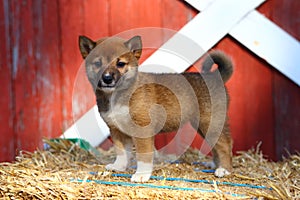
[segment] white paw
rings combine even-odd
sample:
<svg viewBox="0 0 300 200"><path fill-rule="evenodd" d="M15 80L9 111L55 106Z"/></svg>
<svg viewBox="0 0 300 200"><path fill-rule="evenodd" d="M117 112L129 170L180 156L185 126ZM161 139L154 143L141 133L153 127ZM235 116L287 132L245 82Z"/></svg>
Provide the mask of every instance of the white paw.
<svg viewBox="0 0 300 200"><path fill-rule="evenodd" d="M106 169L108 170L119 171L126 171L128 165L129 155L126 154L126 152L123 152L123 154L117 155L115 162L112 164L110 164L106 165Z"/></svg>
<svg viewBox="0 0 300 200"><path fill-rule="evenodd" d="M127 166L125 165L121 165L114 163L113 164L109 164L104 167L108 170L117 171L123 171L121 172L126 171Z"/></svg>
<svg viewBox="0 0 300 200"><path fill-rule="evenodd" d="M134 182L145 182L149 180L152 173L153 165L153 163L152 162L148 163L140 161L138 161L137 164L137 169L136 173L132 175L131 181Z"/></svg>
<svg viewBox="0 0 300 200"><path fill-rule="evenodd" d="M134 182L145 182L149 180L151 175L151 173L136 173L132 175L131 181Z"/></svg>
<svg viewBox="0 0 300 200"><path fill-rule="evenodd" d="M219 177L223 177L230 174L230 172L225 169L221 167L220 167L216 169L214 175L215 173L215 176Z"/></svg>

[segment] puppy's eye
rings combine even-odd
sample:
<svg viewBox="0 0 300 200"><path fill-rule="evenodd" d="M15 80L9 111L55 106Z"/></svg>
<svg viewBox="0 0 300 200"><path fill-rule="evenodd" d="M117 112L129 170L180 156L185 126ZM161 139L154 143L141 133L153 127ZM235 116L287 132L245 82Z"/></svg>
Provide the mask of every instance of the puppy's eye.
<svg viewBox="0 0 300 200"><path fill-rule="evenodd" d="M120 68L124 67L127 63L120 61L117 62L117 67Z"/></svg>
<svg viewBox="0 0 300 200"><path fill-rule="evenodd" d="M102 63L100 59L99 61L95 61L93 64L97 67L98 67L98 68L102 66Z"/></svg>

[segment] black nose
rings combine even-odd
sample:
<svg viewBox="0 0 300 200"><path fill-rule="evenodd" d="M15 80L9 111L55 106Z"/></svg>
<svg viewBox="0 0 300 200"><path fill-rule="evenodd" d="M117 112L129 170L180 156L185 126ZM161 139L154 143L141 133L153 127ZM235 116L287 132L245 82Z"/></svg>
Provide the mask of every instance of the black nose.
<svg viewBox="0 0 300 200"><path fill-rule="evenodd" d="M103 74L102 77L103 82L106 84L111 84L113 81L113 76L110 74Z"/></svg>

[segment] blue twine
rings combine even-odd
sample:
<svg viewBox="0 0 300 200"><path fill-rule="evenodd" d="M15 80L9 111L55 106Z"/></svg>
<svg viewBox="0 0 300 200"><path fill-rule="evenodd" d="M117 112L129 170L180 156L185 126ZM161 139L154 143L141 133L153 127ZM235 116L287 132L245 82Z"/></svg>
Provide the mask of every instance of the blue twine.
<svg viewBox="0 0 300 200"><path fill-rule="evenodd" d="M203 180L188 179L182 178L163 177L161 177L163 176L152 176L149 178L157 180L175 181L181 181L186 182L199 183L214 184L214 182L213 181ZM257 189L270 189L270 190L272 189L265 186L260 186L248 184L244 184L228 182L220 182L216 181L215 183L218 185L226 185L238 187L245 187ZM129 174L113 174L110 176L117 177L131 178L131 175Z"/></svg>
<svg viewBox="0 0 300 200"><path fill-rule="evenodd" d="M213 169L201 169L203 170L199 169L194 169L195 172L199 172L200 171L206 173L213 173L216 171Z"/></svg>
<svg viewBox="0 0 300 200"><path fill-rule="evenodd" d="M150 179L160 180L173 181L181 181L186 182L199 183L214 184L214 182L213 181L203 180L190 179L180 178L167 177L159 176L151 176ZM259 186L255 185L238 183L226 182L220 182L216 181L215 183L218 185L226 185L238 187L246 187L256 189L267 189L272 190L272 188L269 188L265 186ZM129 174L111 174L111 176L116 177L131 178L131 175ZM89 172L89 174L93 175L97 175L99 173L95 172Z"/></svg>
<svg viewBox="0 0 300 200"><path fill-rule="evenodd" d="M80 182L78 183L88 182L86 183L94 182L98 184L111 185L115 185L131 187L140 187L147 188L162 189L166 189L184 191L198 191L203 192L216 193L217 191L215 190L199 188L180 187L174 186L162 185L158 185L139 183L121 182L116 182L100 180L88 180L90 179L85 180L79 179L73 179L70 181L75 182ZM225 193L228 194L229 194L235 197L245 197L245 195L241 194L229 193Z"/></svg>

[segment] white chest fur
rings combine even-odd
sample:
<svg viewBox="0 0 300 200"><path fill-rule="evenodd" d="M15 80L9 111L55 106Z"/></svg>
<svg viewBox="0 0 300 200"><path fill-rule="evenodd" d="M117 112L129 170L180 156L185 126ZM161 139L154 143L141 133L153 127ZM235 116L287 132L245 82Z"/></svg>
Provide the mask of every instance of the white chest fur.
<svg viewBox="0 0 300 200"><path fill-rule="evenodd" d="M129 118L130 120L129 107L127 106L120 105L116 105L114 106L110 106L109 110L105 112L101 112L101 115L108 124L112 124L116 126L120 125L118 124L123 124L127 122L128 122Z"/></svg>

